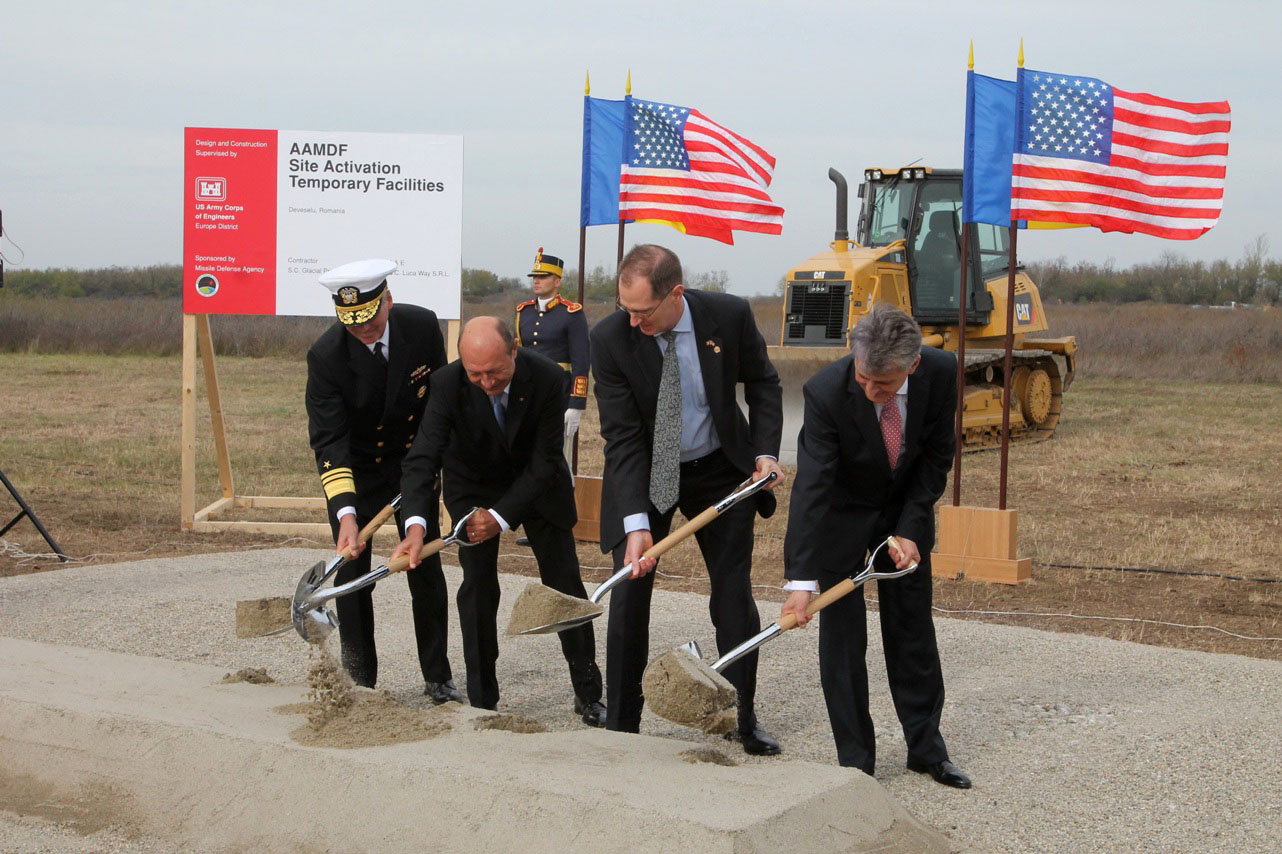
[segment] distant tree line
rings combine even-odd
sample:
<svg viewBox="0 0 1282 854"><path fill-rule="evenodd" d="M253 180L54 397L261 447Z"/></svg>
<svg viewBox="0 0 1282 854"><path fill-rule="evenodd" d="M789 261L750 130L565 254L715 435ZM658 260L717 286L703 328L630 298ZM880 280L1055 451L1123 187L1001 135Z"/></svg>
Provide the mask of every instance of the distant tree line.
<svg viewBox="0 0 1282 854"><path fill-rule="evenodd" d="M1083 261L1070 263L1066 257L1026 264L1028 272L1039 288L1043 297L1076 303L1095 302L1118 303L1148 301L1164 303L1213 305L1229 302L1274 305L1282 304L1282 261L1268 258L1268 239L1261 235L1246 246L1240 260L1189 261L1172 251L1164 252L1157 261L1118 270L1110 260L1101 264Z"/></svg>
<svg viewBox="0 0 1282 854"><path fill-rule="evenodd" d="M51 268L36 270L7 268L4 275L4 291L24 296L125 298L144 297L181 297L182 269L181 265L154 265L142 267L113 267L90 269ZM505 294L514 296L529 292L529 279L525 277L501 277L488 269L462 268L461 287L464 298L484 299ZM615 297L614 269L598 265L585 275L585 297L591 301L613 301ZM726 291L730 275L723 270L688 275L687 286L705 290ZM562 293L573 299L577 294L578 271L570 268L563 279Z"/></svg>
<svg viewBox="0 0 1282 854"><path fill-rule="evenodd" d="M1246 246L1239 260L1190 261L1168 251L1156 261L1119 269L1111 262L1069 261L1066 257L1027 263L1027 270L1039 287L1044 298L1076 303L1149 301L1176 304L1219 304L1231 301L1268 305L1282 305L1282 261L1268 257L1268 239L1262 234ZM155 265L88 269L51 268L37 270L7 268L1 297L5 292L29 296L122 298L181 296L182 268L178 265ZM514 297L529 293L529 279L523 276L501 276L483 268L463 268L460 281L464 298L475 301L504 296ZM585 273L585 299L590 302L612 302L615 297L614 268L599 264ZM687 273L687 287L725 292L731 279L725 270ZM577 294L578 271L567 268L561 292L573 299ZM781 296L784 282L781 278L776 291Z"/></svg>

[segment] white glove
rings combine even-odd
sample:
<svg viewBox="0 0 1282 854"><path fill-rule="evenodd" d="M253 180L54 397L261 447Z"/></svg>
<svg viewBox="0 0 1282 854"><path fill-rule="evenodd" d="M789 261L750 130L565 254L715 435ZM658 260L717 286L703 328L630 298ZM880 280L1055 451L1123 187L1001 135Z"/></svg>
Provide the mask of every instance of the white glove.
<svg viewBox="0 0 1282 854"><path fill-rule="evenodd" d="M570 408L565 410L564 421L564 434L567 439L575 435L578 431L582 415L582 410Z"/></svg>

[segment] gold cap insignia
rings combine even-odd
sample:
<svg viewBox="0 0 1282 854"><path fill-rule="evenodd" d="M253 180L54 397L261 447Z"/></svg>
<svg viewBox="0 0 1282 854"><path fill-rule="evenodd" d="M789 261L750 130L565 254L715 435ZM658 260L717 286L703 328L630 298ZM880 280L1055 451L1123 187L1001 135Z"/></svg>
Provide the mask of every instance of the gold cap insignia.
<svg viewBox="0 0 1282 854"><path fill-rule="evenodd" d="M349 305L355 304L359 298L359 290L355 287L344 287L339 290L339 295L344 304Z"/></svg>

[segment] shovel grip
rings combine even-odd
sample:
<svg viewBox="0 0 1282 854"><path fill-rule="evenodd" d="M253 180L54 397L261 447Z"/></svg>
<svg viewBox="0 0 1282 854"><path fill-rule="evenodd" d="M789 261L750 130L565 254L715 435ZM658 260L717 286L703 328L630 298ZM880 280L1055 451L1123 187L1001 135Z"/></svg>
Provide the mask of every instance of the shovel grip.
<svg viewBox="0 0 1282 854"><path fill-rule="evenodd" d="M706 509L645 551L642 556L656 559L673 547L717 518L719 514L714 506Z"/></svg>
<svg viewBox="0 0 1282 854"><path fill-rule="evenodd" d="M419 552L419 561L438 553L444 549L446 545L444 538L438 538L425 544ZM410 555L402 555L390 560L386 567L389 574L409 570Z"/></svg>
<svg viewBox="0 0 1282 854"><path fill-rule="evenodd" d="M394 514L397 506L395 502L385 506L358 534L358 543L367 543L372 537ZM353 560L355 556L349 550L342 553L347 560Z"/></svg>
<svg viewBox="0 0 1282 854"><path fill-rule="evenodd" d="M847 595L855 589L856 585L852 579L846 578L813 599L806 608L806 616L812 616L837 600ZM790 612L781 617L777 622L782 631L786 631L796 627L797 621L795 614Z"/></svg>

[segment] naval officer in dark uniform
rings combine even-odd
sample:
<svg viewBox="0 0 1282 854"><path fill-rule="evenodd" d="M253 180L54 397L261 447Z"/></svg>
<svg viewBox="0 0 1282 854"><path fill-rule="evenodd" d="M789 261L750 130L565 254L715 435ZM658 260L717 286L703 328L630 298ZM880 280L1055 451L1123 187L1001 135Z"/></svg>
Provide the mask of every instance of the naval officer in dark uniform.
<svg viewBox="0 0 1282 854"><path fill-rule="evenodd" d="M360 554L337 571L336 585L368 573L371 553L357 543L359 531L399 493L402 463L418 431L428 399L430 376L446 364L446 350L435 313L413 305L394 306L386 278L397 270L393 261L375 259L344 264L322 275L319 282L331 292L338 320L308 349L306 399L310 439L327 502L327 513L339 552L349 549ZM447 594L440 559L434 556L407 573L421 671L426 684L425 694L436 703L459 699L447 657ZM377 678L372 586L336 599L343 665L358 685L373 687ZM435 527L437 502L432 500L424 505ZM402 515L397 513L397 527L404 536Z"/></svg>
<svg viewBox="0 0 1282 854"><path fill-rule="evenodd" d="M568 402L564 417L565 427L564 436L567 444L577 432L587 399L590 358L588 328L582 305L562 298L559 293L565 266L562 259L543 253L541 246L536 255L530 276L535 299L518 304L516 311L516 333L519 346L532 348L535 352L559 364L564 371Z"/></svg>

